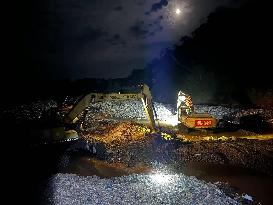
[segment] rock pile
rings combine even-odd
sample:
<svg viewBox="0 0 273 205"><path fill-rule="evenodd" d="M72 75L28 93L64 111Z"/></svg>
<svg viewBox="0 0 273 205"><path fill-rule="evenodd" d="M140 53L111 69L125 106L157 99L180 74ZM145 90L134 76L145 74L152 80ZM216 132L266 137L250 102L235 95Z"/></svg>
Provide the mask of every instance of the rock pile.
<svg viewBox="0 0 273 205"><path fill-rule="evenodd" d="M101 142L107 145L119 144L128 144L144 139L145 135L145 134L150 132L149 128L143 125L133 122L120 122L122 123L117 123L109 124L105 126L103 126L104 129L89 131L83 134L83 137L88 141L92 143L93 142Z"/></svg>
<svg viewBox="0 0 273 205"><path fill-rule="evenodd" d="M194 177L189 177L182 174L155 174L148 175L137 175L137 174L126 176L107 179L102 179L96 176L83 177L70 174L58 174L51 178L49 183L50 185L45 195L44 204L80 204L84 205L97 204L147 204L151 205L164 204L182 204L186 205L199 204L217 204L221 205L234 204L241 204L238 199L233 199L224 194L217 186L211 183L206 183Z"/></svg>

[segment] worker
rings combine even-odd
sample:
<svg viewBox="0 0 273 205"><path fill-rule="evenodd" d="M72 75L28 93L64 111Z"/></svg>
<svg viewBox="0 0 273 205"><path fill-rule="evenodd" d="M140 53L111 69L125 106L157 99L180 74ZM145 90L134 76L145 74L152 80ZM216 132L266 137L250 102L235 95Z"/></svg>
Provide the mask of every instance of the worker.
<svg viewBox="0 0 273 205"><path fill-rule="evenodd" d="M191 99L190 95L187 94L181 91L179 91L178 95L177 104L177 108L179 113L180 111L179 115L183 113L183 114L187 114L187 115L191 114L194 110L193 104Z"/></svg>

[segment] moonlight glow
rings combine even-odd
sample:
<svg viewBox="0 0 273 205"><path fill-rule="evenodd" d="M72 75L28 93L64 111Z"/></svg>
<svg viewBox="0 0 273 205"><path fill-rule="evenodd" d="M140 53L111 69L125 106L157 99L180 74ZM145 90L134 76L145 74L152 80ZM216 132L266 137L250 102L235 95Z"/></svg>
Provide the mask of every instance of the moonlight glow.
<svg viewBox="0 0 273 205"><path fill-rule="evenodd" d="M178 7L175 11L176 14L179 15L180 15L181 11Z"/></svg>
<svg viewBox="0 0 273 205"><path fill-rule="evenodd" d="M186 24L189 19L190 14L192 10L192 8L189 3L185 2L186 1L172 0L174 1L169 1L168 5L161 11L164 11L164 20L167 31L169 29L175 31L182 26Z"/></svg>

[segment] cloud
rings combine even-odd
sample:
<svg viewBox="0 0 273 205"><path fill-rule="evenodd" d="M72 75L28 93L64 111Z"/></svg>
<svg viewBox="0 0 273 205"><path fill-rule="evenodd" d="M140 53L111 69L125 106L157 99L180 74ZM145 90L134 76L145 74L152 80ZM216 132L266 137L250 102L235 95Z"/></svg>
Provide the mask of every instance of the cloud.
<svg viewBox="0 0 273 205"><path fill-rule="evenodd" d="M101 38L101 37L106 35L106 32L102 31L102 29L101 28L97 28L87 27L83 29L82 33L79 37L78 39L82 42L86 42L95 41Z"/></svg>
<svg viewBox="0 0 273 205"><path fill-rule="evenodd" d="M149 32L149 27L148 29L147 25L144 24L144 21L136 21L134 25L130 27L130 31L133 35L134 36L137 38L145 38L146 36Z"/></svg>
<svg viewBox="0 0 273 205"><path fill-rule="evenodd" d="M111 38L106 39L106 43L107 42L114 46L119 45L123 46L127 44L124 39L123 40L119 34L116 34L110 37Z"/></svg>
<svg viewBox="0 0 273 205"><path fill-rule="evenodd" d="M200 20L204 19L218 6L223 6L228 4L231 0L208 0L204 1L196 0L94 0L69 0L63 1L47 0L46 5L39 6L32 11L36 16L32 20L30 28L35 30L28 30L28 39L25 44L34 47L34 56L32 56L39 64L44 65L48 62L55 64L58 69L66 68L73 73L72 78L79 76L94 77L106 75L118 77L119 69L124 73L130 73L131 69L137 64L139 68L160 53L160 50L165 49L167 45L173 45L178 42L181 37L189 34L201 24ZM110 62L109 65L113 66L113 70L107 70L107 65L101 62ZM181 14L177 16L174 11L178 6L181 10ZM106 68L100 70L100 62ZM43 0L36 0L38 6ZM125 62L130 62L132 66L128 66ZM81 70L77 70L80 65ZM89 69L95 67L99 69ZM159 42L167 42L163 44Z"/></svg>
<svg viewBox="0 0 273 205"><path fill-rule="evenodd" d="M113 9L116 11L121 11L123 8L123 6L117 6Z"/></svg>
<svg viewBox="0 0 273 205"><path fill-rule="evenodd" d="M150 10L150 12L156 12L161 9L162 9L163 6L167 6L168 5L168 1L166 0L160 0L160 2L156 3L153 4Z"/></svg>
<svg viewBox="0 0 273 205"><path fill-rule="evenodd" d="M145 4L148 0L136 0L137 5L141 6Z"/></svg>
<svg viewBox="0 0 273 205"><path fill-rule="evenodd" d="M134 25L130 27L130 32L137 38L144 38L142 39L153 36L158 32L159 32L163 30L163 26L161 25L161 21L164 19L162 15L161 15L156 18L151 20L147 20L147 22L143 21L143 20L135 22L135 24Z"/></svg>

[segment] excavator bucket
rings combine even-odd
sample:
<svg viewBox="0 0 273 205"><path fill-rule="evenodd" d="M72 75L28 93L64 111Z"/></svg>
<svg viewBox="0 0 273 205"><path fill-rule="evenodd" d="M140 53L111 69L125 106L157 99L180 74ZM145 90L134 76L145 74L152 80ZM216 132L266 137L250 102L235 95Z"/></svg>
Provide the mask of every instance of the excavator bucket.
<svg viewBox="0 0 273 205"><path fill-rule="evenodd" d="M40 129L35 129L31 130L30 134L32 139L34 139L34 142L39 143L37 144L41 143L45 144L52 143L68 141L77 140L79 137L76 131L74 130L65 130L65 128L63 127L54 127L56 128Z"/></svg>

